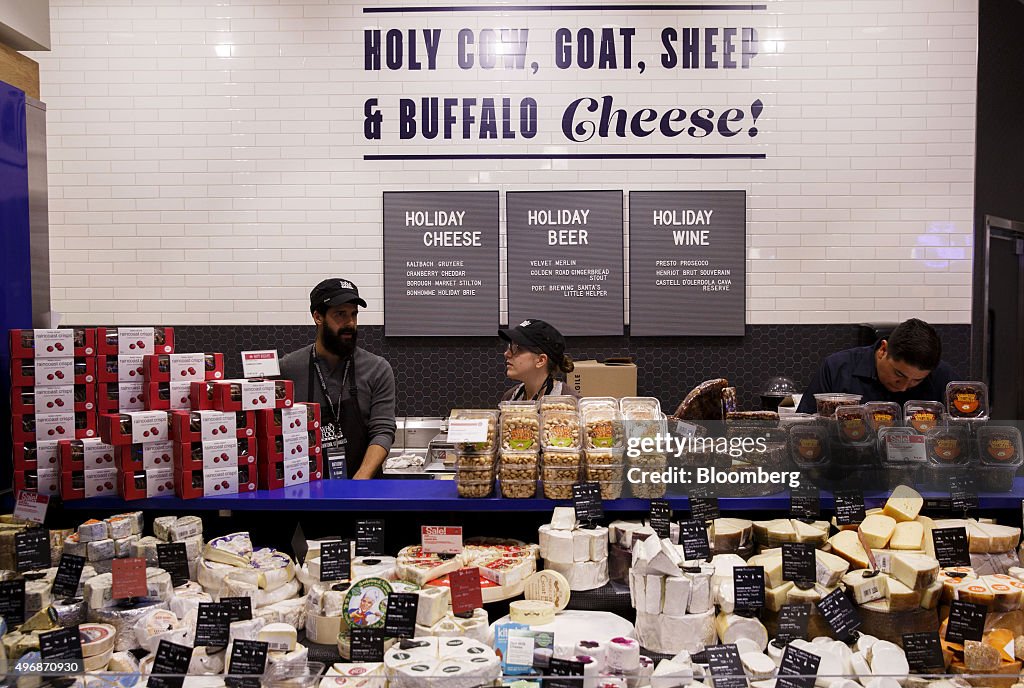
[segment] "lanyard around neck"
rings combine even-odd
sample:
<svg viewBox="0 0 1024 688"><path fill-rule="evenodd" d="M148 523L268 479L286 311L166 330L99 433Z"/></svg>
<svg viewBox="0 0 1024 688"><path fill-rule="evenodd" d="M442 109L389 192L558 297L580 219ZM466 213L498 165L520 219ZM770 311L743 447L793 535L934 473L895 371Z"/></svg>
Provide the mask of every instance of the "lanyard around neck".
<svg viewBox="0 0 1024 688"><path fill-rule="evenodd" d="M351 356L345 362L345 367L337 404L330 397L325 377L322 371L317 357L315 353L315 343L311 350L311 355L312 363L316 371L322 394L326 402L331 415L332 421L339 422L342 403L342 398L352 363Z"/></svg>

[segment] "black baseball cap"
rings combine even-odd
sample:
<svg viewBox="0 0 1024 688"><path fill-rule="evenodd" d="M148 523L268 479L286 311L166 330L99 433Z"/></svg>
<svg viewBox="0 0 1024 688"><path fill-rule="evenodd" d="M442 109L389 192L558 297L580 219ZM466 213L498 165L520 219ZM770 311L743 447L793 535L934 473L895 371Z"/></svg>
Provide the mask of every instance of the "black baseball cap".
<svg viewBox="0 0 1024 688"><path fill-rule="evenodd" d="M560 363L564 359L565 347L565 340L562 334L553 326L543 320L535 319L528 319L514 327L503 330L499 329L498 334L503 340L539 350L548 356L550 360Z"/></svg>
<svg viewBox="0 0 1024 688"><path fill-rule="evenodd" d="M320 307L326 308L349 303L354 303L364 308L368 307L366 302L360 298L357 287L351 282L342 278L329 278L319 283L310 293L310 304L311 312Z"/></svg>

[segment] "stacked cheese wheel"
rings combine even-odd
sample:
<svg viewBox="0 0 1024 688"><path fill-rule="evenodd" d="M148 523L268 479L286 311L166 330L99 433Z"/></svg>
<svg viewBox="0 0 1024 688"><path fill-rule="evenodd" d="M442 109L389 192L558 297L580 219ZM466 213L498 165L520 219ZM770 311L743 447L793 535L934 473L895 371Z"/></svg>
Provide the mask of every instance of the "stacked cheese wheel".
<svg viewBox="0 0 1024 688"><path fill-rule="evenodd" d="M449 638L425 638L402 642L388 650L384 657L384 665L389 684L394 688L429 688L435 686L439 688L469 688L489 684L497 679L501 672L500 661L493 649L483 643L467 638L453 637Z"/></svg>
<svg viewBox="0 0 1024 688"><path fill-rule="evenodd" d="M507 599L521 593L526 578L536 570L537 548L524 543L514 544L467 544L461 553L449 558L426 552L419 546L404 547L398 554L395 570L398 578L421 586L446 584L445 577L454 571L471 566L478 567L482 578L490 583L482 587L483 598L485 602Z"/></svg>
<svg viewBox="0 0 1024 688"><path fill-rule="evenodd" d="M551 523L539 527L540 554L544 560L546 569L556 571L565 577L572 591L584 591L600 587L608 583L608 531L605 527L578 528L573 507L555 507Z"/></svg>
<svg viewBox="0 0 1024 688"><path fill-rule="evenodd" d="M302 586L295 578L294 564L288 555L268 548L254 549L248 532L240 532L212 539L204 546L198 567L198 581L207 593L216 598L245 596L251 598L253 607L265 607L297 596Z"/></svg>

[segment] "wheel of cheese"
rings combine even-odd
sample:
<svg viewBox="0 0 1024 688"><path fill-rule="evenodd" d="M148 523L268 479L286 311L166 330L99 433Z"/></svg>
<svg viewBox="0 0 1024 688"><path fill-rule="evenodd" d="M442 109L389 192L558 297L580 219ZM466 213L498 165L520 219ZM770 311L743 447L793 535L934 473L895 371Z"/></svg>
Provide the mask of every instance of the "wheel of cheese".
<svg viewBox="0 0 1024 688"><path fill-rule="evenodd" d="M112 625L100 623L84 623L79 625L79 634L81 641L83 657L90 657L106 653L113 648L116 632Z"/></svg>
<svg viewBox="0 0 1024 688"><path fill-rule="evenodd" d="M555 608L553 603L549 601L533 600L518 600L510 603L510 619L515 623L524 623L532 626L550 624L555 618Z"/></svg>
<svg viewBox="0 0 1024 688"><path fill-rule="evenodd" d="M571 593L568 580L559 572L550 569L533 573L525 582L524 596L526 600L550 602L556 611L560 611L566 608L570 599Z"/></svg>
<svg viewBox="0 0 1024 688"><path fill-rule="evenodd" d="M863 622L859 632L872 635L880 639L892 642L902 647L902 637L904 633L925 632L937 632L939 628L939 617L936 609L929 610L921 609L902 612L896 612L884 611L884 599L877 602L869 602L856 608Z"/></svg>

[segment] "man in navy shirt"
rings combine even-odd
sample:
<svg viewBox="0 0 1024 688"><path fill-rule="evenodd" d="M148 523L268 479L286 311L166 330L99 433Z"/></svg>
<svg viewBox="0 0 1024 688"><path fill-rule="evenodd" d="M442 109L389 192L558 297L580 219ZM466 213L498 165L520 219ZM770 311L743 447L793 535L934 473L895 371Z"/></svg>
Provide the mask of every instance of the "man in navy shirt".
<svg viewBox="0 0 1024 688"><path fill-rule="evenodd" d="M901 404L910 399L943 402L947 383L955 378L952 368L941 359L941 340L933 327L918 319L910 319L898 325L886 339L881 339L872 346L857 347L830 355L816 374L802 396L798 411L802 413L816 413L816 403L814 394L832 392L861 394L861 403L872 401L891 401Z"/></svg>

